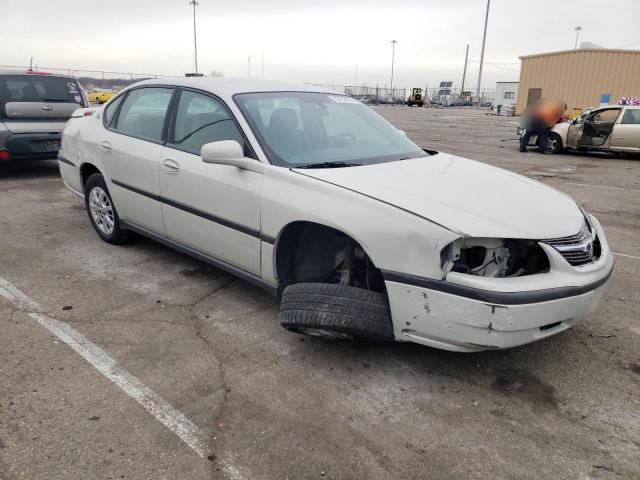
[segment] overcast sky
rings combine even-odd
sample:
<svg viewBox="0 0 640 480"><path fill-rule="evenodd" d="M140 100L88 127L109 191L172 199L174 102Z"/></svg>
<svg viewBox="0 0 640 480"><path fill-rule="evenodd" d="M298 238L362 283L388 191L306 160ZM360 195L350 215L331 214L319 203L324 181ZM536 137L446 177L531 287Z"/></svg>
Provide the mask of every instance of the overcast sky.
<svg viewBox="0 0 640 480"><path fill-rule="evenodd" d="M265 79L344 84L354 84L358 65L357 84L384 85L390 82L391 40L397 39L394 85L399 86L433 86L443 80L461 81L466 43L470 44L470 59L479 61L486 0L317 0L199 0L197 11L199 70L205 73L218 70L231 77L247 77L250 53L252 78L262 78L262 56L264 51L264 75ZM131 72L178 74L193 70L193 18L189 0L0 0L0 30L2 34L0 65L27 65L31 56L39 66ZM581 40L615 48L638 42L629 48L640 48L640 0L492 0L490 11L485 60L493 65L486 65L482 87L493 88L496 81L518 80L518 59L520 55L574 48L575 26L582 26ZM478 63L469 63L468 86L477 83Z"/></svg>

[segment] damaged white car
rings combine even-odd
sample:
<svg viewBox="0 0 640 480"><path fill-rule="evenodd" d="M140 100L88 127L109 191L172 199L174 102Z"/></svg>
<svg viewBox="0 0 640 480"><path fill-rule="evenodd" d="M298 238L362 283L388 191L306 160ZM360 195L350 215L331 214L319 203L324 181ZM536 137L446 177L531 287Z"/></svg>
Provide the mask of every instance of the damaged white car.
<svg viewBox="0 0 640 480"><path fill-rule="evenodd" d="M191 78L145 81L129 87L101 108L79 110L64 128L59 163L65 185L84 198L91 224L102 239L115 244L125 242L130 231L142 234L216 266L282 296L280 321L287 330L330 338L364 337L414 342L433 347L465 352L512 347L553 335L570 327L594 309L606 290L615 262L599 222L568 196L533 180L479 162L420 148L380 116L356 99L316 88L219 78Z"/></svg>

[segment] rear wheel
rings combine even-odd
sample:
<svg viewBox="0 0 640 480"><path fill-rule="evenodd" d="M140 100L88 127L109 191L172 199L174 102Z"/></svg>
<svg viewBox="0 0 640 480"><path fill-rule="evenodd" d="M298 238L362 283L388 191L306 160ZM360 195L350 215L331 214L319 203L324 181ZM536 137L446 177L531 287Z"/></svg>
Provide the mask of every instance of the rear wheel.
<svg viewBox="0 0 640 480"><path fill-rule="evenodd" d="M107 188L104 178L101 174L95 173L88 178L85 187L85 203L86 209L93 227L98 234L104 241L114 244L121 244L125 242L127 238L127 231L119 227L119 218L116 210Z"/></svg>
<svg viewBox="0 0 640 480"><path fill-rule="evenodd" d="M358 337L380 340L393 340L394 336L390 311L386 294L358 288L336 284L310 283L298 283L288 286L284 291L281 302L280 319L281 325L291 331L320 337L331 340L342 339L352 339Z"/></svg>

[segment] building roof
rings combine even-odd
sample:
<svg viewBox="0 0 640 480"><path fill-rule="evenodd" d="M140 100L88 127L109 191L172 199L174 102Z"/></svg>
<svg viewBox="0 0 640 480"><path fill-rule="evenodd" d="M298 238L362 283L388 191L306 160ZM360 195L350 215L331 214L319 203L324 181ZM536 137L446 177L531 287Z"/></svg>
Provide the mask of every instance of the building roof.
<svg viewBox="0 0 640 480"><path fill-rule="evenodd" d="M520 56L519 58L522 60L532 58L539 57L574 54L575 55L590 52L606 54L609 53L619 53L636 55L640 55L640 50L616 49L594 48L578 48L580 49L575 49L551 52L542 53Z"/></svg>

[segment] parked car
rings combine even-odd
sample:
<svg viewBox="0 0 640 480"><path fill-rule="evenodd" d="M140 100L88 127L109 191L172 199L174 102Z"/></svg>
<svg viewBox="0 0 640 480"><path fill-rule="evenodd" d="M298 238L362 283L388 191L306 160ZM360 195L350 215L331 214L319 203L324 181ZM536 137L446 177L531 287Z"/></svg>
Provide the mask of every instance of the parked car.
<svg viewBox="0 0 640 480"><path fill-rule="evenodd" d="M434 347L465 352L516 346L556 334L572 326L596 307L609 282L615 260L599 222L568 196L538 182L489 165L418 146L379 115L354 98L313 87L221 78L187 78L139 82L122 92L91 115L74 117L64 130L59 162L62 179L71 190L84 197L91 225L102 239L115 245L126 241L129 232L136 232L209 263L281 296L280 322L287 330L330 338L362 337L413 342Z"/></svg>
<svg viewBox="0 0 640 480"><path fill-rule="evenodd" d="M75 79L70 76L31 71L0 70L0 161L53 159L57 158L60 142L61 133L66 122L77 109L89 106L85 94Z"/></svg>
<svg viewBox="0 0 640 480"><path fill-rule="evenodd" d="M106 102L112 98L117 92L115 90L95 89L91 89L87 92L87 96L90 103L96 103L101 104Z"/></svg>
<svg viewBox="0 0 640 480"><path fill-rule="evenodd" d="M609 105L604 107L586 109L575 118L556 124L551 130L549 140L549 149L553 154L564 150L583 151L597 151L640 154L640 106ZM533 135L528 145L535 145L537 141L537 136ZM523 130L519 127L518 134L522 134Z"/></svg>

